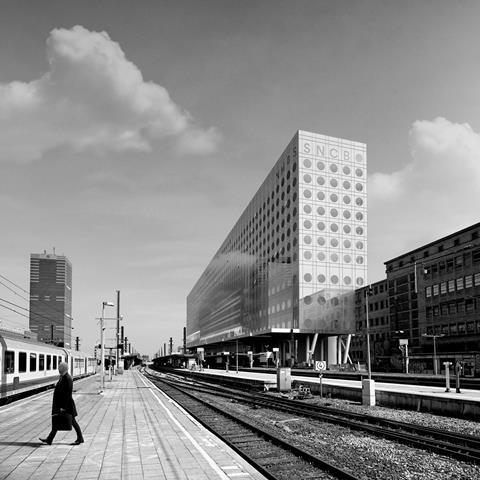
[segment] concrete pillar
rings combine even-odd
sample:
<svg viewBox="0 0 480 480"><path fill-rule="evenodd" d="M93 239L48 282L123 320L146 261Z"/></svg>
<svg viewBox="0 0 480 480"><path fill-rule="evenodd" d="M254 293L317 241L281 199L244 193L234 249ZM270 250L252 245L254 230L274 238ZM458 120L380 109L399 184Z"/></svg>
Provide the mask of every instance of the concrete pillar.
<svg viewBox="0 0 480 480"><path fill-rule="evenodd" d="M337 339L337 364L341 364L342 362L342 340L341 336L338 336Z"/></svg>
<svg viewBox="0 0 480 480"><path fill-rule="evenodd" d="M330 336L328 337L327 338L327 356L328 354L327 363L329 365L338 363L337 362L337 341L338 337L336 336Z"/></svg>
<svg viewBox="0 0 480 480"><path fill-rule="evenodd" d="M310 366L310 337L307 333L306 338L306 356L305 360Z"/></svg>
<svg viewBox="0 0 480 480"><path fill-rule="evenodd" d="M375 406L376 402L375 389L375 380L365 379L362 382L362 404L366 406Z"/></svg>

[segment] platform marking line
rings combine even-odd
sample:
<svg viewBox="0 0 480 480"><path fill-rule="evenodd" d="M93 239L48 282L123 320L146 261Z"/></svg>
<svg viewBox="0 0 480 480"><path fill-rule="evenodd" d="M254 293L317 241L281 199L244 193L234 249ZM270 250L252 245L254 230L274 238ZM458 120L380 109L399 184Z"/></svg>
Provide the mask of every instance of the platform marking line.
<svg viewBox="0 0 480 480"><path fill-rule="evenodd" d="M153 383L152 383L149 389L154 397L170 418L175 424L184 434L200 454L207 462L213 469L222 480L229 480L229 476L223 472L217 464L212 458L200 445L192 436L181 424L173 415L171 411L166 407L162 401L156 394L152 389ZM146 385L148 385L147 380L140 377L140 380Z"/></svg>

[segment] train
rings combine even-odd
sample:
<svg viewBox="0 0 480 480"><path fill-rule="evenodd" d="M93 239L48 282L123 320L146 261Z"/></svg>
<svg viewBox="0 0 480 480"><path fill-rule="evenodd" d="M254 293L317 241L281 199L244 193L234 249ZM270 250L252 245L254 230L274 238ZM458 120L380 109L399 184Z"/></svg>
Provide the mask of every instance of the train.
<svg viewBox="0 0 480 480"><path fill-rule="evenodd" d="M257 367L275 367L275 355L271 352L265 352L255 353L251 355L244 353L220 352L221 353L203 355L195 354L189 354L175 353L161 357L158 357L153 360L153 368L158 370L172 368L183 368L194 369L199 368L226 369L228 364L228 368L235 369L238 361L238 366L242 368Z"/></svg>
<svg viewBox="0 0 480 480"><path fill-rule="evenodd" d="M68 349L40 342L9 331L0 331L0 404L4 404L33 392L49 388L55 385L58 380L58 364L65 361L68 365L71 376L76 379L96 373L97 361L93 354Z"/></svg>

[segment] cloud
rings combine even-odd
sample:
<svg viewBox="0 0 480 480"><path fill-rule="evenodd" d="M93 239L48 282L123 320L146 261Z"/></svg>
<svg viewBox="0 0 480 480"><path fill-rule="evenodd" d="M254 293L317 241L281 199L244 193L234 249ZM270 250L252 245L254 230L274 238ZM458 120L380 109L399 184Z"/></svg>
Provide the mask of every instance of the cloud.
<svg viewBox="0 0 480 480"><path fill-rule="evenodd" d="M196 124L189 113L174 103L166 89L155 83L145 81L139 68L127 59L119 44L111 40L106 32L92 32L79 25L69 29L54 29L47 40L47 55L49 69L43 76L28 83L16 81L0 85L0 160L28 161L40 158L46 152L57 147L67 147L77 151L93 150L104 151L131 151L150 152L157 143L167 138L172 140L180 153L195 154L206 154L215 150L221 137L215 128L204 129Z"/></svg>
<svg viewBox="0 0 480 480"><path fill-rule="evenodd" d="M369 237L370 267L374 268L372 261L383 267L383 262L412 249L419 247L469 225L480 221L480 213L478 209L478 200L480 196L480 134L476 132L467 124L453 123L446 119L440 117L431 121L423 120L414 122L409 133L411 159L403 168L390 174L374 173L369 180L369 214L370 222Z"/></svg>

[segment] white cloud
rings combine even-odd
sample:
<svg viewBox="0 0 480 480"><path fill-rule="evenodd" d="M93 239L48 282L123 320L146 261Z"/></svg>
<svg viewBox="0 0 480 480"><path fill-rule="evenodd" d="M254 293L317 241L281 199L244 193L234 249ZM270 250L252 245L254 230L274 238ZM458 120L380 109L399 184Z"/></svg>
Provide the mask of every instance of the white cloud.
<svg viewBox="0 0 480 480"><path fill-rule="evenodd" d="M111 40L107 33L91 32L81 26L76 26L71 29L54 29L47 40L47 56L50 68L43 76L28 83L18 81L0 85L0 160L32 160L40 158L46 151L59 147L68 147L78 151L93 149L120 151L131 150L150 152L157 141L167 138L173 139L181 153L205 154L214 151L221 137L215 128L203 129L196 125L190 114L174 103L165 88L152 82L146 82L137 66L127 60L119 44Z"/></svg>
<svg viewBox="0 0 480 480"><path fill-rule="evenodd" d="M480 221L480 212L478 208L480 195L480 135L467 124L458 124L439 117L432 121L415 121L410 131L411 160L401 169L390 174L376 173L369 177L369 245L371 271L377 270L374 280L382 278L383 262L412 249L414 249L476 222Z"/></svg>

